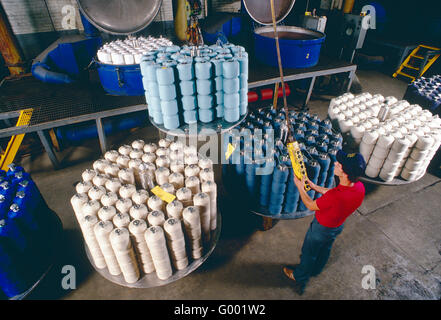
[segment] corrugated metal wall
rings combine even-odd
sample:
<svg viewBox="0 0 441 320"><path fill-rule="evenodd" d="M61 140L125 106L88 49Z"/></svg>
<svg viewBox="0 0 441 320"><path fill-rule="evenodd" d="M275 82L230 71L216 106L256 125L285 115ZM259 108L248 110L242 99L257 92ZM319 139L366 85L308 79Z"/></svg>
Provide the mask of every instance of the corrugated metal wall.
<svg viewBox="0 0 441 320"><path fill-rule="evenodd" d="M32 59L60 36L60 33L75 33L83 29L76 0L0 0L1 3L7 15L12 29L23 51L26 60ZM173 21L173 4L174 0L163 0L161 8L154 21L157 22L156 30L168 37L174 38ZM239 12L241 0L208 0L210 9L214 12ZM199 18L205 18L205 1L201 0L202 8L202 13ZM72 15L72 23L66 23L66 20Z"/></svg>
<svg viewBox="0 0 441 320"><path fill-rule="evenodd" d="M215 12L238 12L240 9L241 5L241 1L239 0L213 0L212 3L212 10Z"/></svg>
<svg viewBox="0 0 441 320"><path fill-rule="evenodd" d="M75 1L67 0L46 0L47 8L44 0L0 0L3 6L7 15L13 31L16 35L33 33L57 31L63 30L61 23L63 17L62 8L67 5L73 6L77 10L77 6ZM77 14L76 21L76 25L82 27ZM55 29L52 24L51 19L52 19Z"/></svg>
<svg viewBox="0 0 441 320"><path fill-rule="evenodd" d="M82 29L82 26L78 10L77 2L74 0L0 0L5 10L12 28L16 35L45 32L58 31L66 30L62 25L62 19L66 16L66 12L63 13L63 7L72 6L75 11L75 29ZM237 12L240 8L240 0L211 0L211 6L213 11L230 12ZM173 13L172 0L164 0L160 10L154 22L168 21L173 21ZM202 13L201 18L204 18L204 0L202 0Z"/></svg>
<svg viewBox="0 0 441 320"><path fill-rule="evenodd" d="M76 12L75 19L75 23L76 29L82 29L77 3L75 0L0 0L5 10L14 33L17 35L43 32L60 31L66 30L62 25L62 21L67 12L63 12L63 7L72 6ZM173 15L172 0L164 0L160 10L154 21L158 22L165 21L173 21ZM55 31L53 26L55 26Z"/></svg>

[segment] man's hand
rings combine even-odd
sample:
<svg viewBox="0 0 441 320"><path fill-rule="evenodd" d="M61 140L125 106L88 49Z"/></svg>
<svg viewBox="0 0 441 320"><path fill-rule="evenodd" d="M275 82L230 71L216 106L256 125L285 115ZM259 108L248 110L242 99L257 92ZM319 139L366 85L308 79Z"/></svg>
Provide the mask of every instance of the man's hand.
<svg viewBox="0 0 441 320"><path fill-rule="evenodd" d="M306 183L308 183L310 187L314 189L313 187L317 186L312 182L310 180L307 176L305 179Z"/></svg>
<svg viewBox="0 0 441 320"><path fill-rule="evenodd" d="M296 177L298 176L294 175L294 180L295 184L299 190L304 189L306 179L304 175L301 180Z"/></svg>
<svg viewBox="0 0 441 320"><path fill-rule="evenodd" d="M303 176L301 180L294 175L294 180L295 184L299 190L300 196L307 209L310 210L314 211L315 210L319 210L318 205L317 207L316 201L312 200L304 188L305 186L305 182L309 180Z"/></svg>

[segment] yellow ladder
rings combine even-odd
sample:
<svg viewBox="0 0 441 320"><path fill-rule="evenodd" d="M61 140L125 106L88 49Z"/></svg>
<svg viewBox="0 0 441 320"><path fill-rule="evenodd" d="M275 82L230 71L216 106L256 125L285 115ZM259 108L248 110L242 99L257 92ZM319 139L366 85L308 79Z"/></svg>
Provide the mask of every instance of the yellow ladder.
<svg viewBox="0 0 441 320"><path fill-rule="evenodd" d="M422 76L438 58L440 55L441 49L439 48L424 45L420 45L414 49L400 66L397 71L393 75L394 79L399 75L409 78L413 81L417 78L404 72L403 69L405 68L419 71L418 77ZM411 59L416 59L423 60L426 62L422 69L411 65L409 63ZM425 56L419 55L418 54L419 49L424 49L428 50ZM427 57L432 54L434 54L431 58Z"/></svg>
<svg viewBox="0 0 441 320"><path fill-rule="evenodd" d="M5 151L1 156L0 163L0 168L5 171L9 170L8 169L8 165L12 163L18 151L25 134L21 134L12 136ZM29 125L33 111L33 109L25 109L20 111L20 115L16 124L18 126Z"/></svg>

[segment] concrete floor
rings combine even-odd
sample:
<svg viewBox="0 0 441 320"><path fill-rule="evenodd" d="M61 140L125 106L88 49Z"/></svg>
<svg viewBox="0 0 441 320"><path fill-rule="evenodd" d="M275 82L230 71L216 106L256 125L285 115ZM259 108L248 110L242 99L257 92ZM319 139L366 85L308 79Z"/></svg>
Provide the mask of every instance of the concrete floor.
<svg viewBox="0 0 441 320"><path fill-rule="evenodd" d="M336 241L328 264L322 274L311 280L304 294L300 296L293 291L290 282L282 275L281 266L298 263L302 242L312 217L295 220L280 221L271 230L263 232L256 229L255 216L244 211L230 208L231 204L225 203L222 210L223 222L221 237L213 253L204 264L188 276L166 286L146 289L131 289L117 285L105 279L92 268L86 257L79 228L69 202L74 192L74 184L78 181L83 170L91 166L92 162L100 156L98 142L90 141L81 146L64 150L59 155L66 167L54 172L46 154L24 159L22 163L32 174L48 204L61 217L64 227L63 249L57 262L50 273L32 293L29 299L265 299L441 299L441 293L441 196L441 179L428 173L420 180L408 185L392 187L367 185L367 193L364 203L347 221L343 232ZM402 98L406 87L406 83L372 71L358 71L358 75L364 91ZM122 133L109 138L110 145L114 147L139 137L151 141L158 141L157 132L151 126L129 133ZM64 290L61 286L62 277L61 268L65 265L73 265L76 269L77 285L75 290ZM366 290L361 287L363 265L373 265L376 271L376 289ZM321 100L312 100L309 105L311 111L319 114L321 118L326 116L328 102Z"/></svg>

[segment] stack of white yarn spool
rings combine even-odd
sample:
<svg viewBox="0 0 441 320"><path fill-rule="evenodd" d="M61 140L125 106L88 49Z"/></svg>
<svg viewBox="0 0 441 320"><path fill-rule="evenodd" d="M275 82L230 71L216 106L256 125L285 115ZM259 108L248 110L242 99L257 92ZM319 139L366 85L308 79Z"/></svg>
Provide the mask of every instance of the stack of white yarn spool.
<svg viewBox="0 0 441 320"><path fill-rule="evenodd" d="M343 134L351 135L354 141L359 145L359 149L367 164L365 175L374 179L378 177L384 181L389 182L400 175L404 180L412 181L422 176L425 172L441 143L441 120L438 116L434 116L428 110L424 110L418 105L411 105L405 100L398 101L395 97L384 97L378 94L372 96L370 93L363 93L357 96L347 93L339 97L332 99L327 113L332 120L337 121ZM382 105L386 105L388 109L385 119L379 119Z"/></svg>
<svg viewBox="0 0 441 320"><path fill-rule="evenodd" d="M100 269L108 268L110 275L122 275L127 283L136 283L143 273L148 274L155 272L159 279L165 280L172 276L174 270L184 270L189 264L189 259L199 259L210 245L211 232L217 228L217 187L214 181L213 164L210 159L200 158L194 146L186 146L181 143L162 139L157 144L136 140L130 145L123 145L117 150L108 151L103 158L93 162L93 169L87 169L82 174L82 181L75 186L77 194L72 197L71 203L95 266ZM150 191L156 186L175 196L174 200L168 203Z"/></svg>
<svg viewBox="0 0 441 320"><path fill-rule="evenodd" d="M172 46L172 42L164 37L156 38L150 36L146 38L143 37L112 41L103 45L97 52L97 57L99 61L106 64L121 65L127 65L140 64L142 56L148 54L152 51L156 50L161 47L165 47Z"/></svg>

